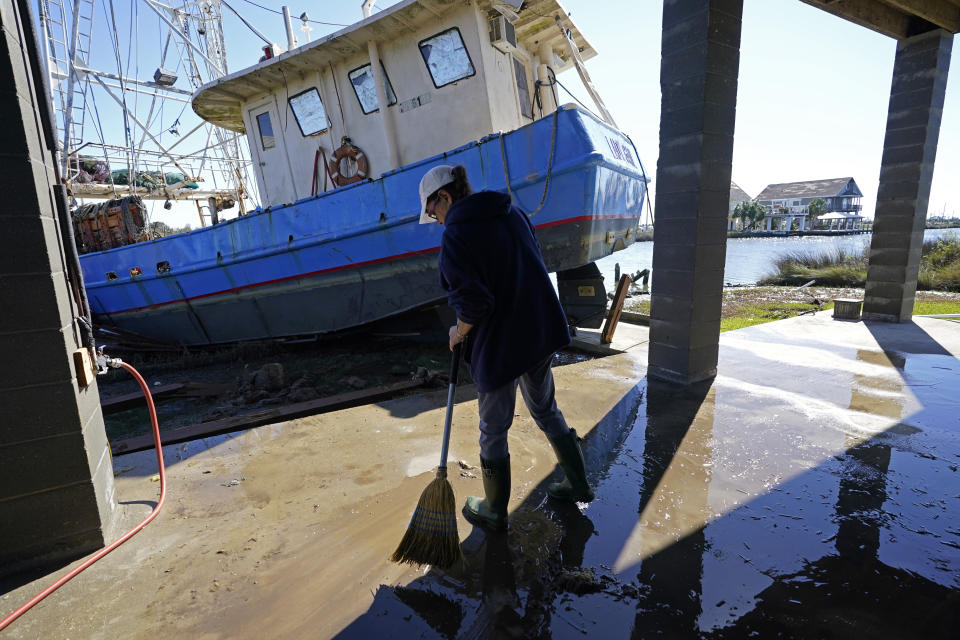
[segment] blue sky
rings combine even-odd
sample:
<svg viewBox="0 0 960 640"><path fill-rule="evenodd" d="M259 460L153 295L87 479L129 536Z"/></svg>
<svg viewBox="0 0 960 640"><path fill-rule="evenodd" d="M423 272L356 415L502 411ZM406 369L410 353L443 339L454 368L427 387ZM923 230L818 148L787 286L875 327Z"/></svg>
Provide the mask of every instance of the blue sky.
<svg viewBox="0 0 960 640"><path fill-rule="evenodd" d="M744 0L744 7L733 167L733 180L755 197L767 184L853 175L864 194L864 212L872 217L875 205L896 41L835 17L796 0ZM564 4L600 54L588 64L592 76L619 125L633 137L651 173L655 171L659 130L659 66L662 2L604 2L605 11L596 11L591 0L567 0ZM960 214L960 73L955 63L948 85L929 212Z"/></svg>
<svg viewBox="0 0 960 640"><path fill-rule="evenodd" d="M796 0L744 0L739 86L733 168L733 179L752 196L771 183L853 176L864 193L864 213L873 216L896 41L830 15ZM660 101L659 78L662 2L649 0L562 0L564 6L599 54L586 64L597 88L620 127L632 137L652 178L655 197ZM960 72L956 69L949 80L929 209L930 215L960 215ZM126 24L131 7L138 7L140 50L132 50L129 74L147 79L156 65L156 38L160 31L157 18L143 3L119 0L115 3L119 24ZM225 9L224 24L231 72L247 67L259 59L259 40ZM311 19L346 24L361 19L360 0L317 4L288 0L294 18L307 10ZM281 16L242 0L230 0L256 27L281 44L287 42ZM560 80L584 102L591 106L574 70L561 75ZM103 64L93 65L110 70L112 51L98 38ZM195 207L181 219L176 206L171 224L196 223ZM312 40L341 27L312 24ZM273 0L256 0L259 4L278 12L283 3ZM97 0L97 11L106 11L109 0ZM164 122L172 122L177 114L172 111L163 116ZM383 0L376 9L386 8L395 2ZM180 123L190 128L188 112ZM304 36L295 19L295 34ZM124 59L127 39L121 34Z"/></svg>

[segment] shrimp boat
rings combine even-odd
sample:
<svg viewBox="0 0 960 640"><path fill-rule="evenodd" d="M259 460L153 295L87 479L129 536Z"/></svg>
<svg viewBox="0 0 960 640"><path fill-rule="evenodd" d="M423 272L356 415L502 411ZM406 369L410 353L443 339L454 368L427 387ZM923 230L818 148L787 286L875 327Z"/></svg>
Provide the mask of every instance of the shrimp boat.
<svg viewBox="0 0 960 640"><path fill-rule="evenodd" d="M563 275L634 243L646 195L647 180L634 144L616 125L594 89L583 63L597 54L556 0L498 1L403 0L373 15L367 1L362 22L297 47L287 18L288 48L268 41L258 64L201 85L191 97L193 112L230 135L246 136L261 205L236 217L184 233L151 239L141 237L137 196L74 217L84 279L96 322L170 343L201 345L326 333L361 325L443 300L435 267L443 228L421 223L417 187L422 174L437 164L464 164L475 190L490 189L509 193L535 225L548 268ZM579 104L559 104L557 74L575 68L596 105L596 114ZM192 178L185 172L172 184L179 189Z"/></svg>

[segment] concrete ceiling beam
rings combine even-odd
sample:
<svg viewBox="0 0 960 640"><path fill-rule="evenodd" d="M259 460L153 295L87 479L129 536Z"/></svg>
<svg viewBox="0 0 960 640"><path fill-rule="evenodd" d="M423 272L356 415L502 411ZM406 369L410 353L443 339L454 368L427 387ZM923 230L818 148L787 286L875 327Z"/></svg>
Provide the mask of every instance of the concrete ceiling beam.
<svg viewBox="0 0 960 640"><path fill-rule="evenodd" d="M960 32L960 6L946 0L881 0L886 4L909 14L916 16L952 33Z"/></svg>
<svg viewBox="0 0 960 640"><path fill-rule="evenodd" d="M923 29L917 30L913 23L915 18L901 10L875 0L800 0L805 3L862 26L899 40L920 33Z"/></svg>

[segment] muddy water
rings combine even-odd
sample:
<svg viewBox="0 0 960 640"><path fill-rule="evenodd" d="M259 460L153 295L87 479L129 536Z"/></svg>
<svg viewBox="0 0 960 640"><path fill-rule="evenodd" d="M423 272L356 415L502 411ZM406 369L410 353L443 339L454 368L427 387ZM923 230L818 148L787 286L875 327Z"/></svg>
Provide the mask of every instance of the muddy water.
<svg viewBox="0 0 960 640"><path fill-rule="evenodd" d="M917 325L870 328L817 315L723 334L718 379L685 390L645 379L642 356L627 354L557 368L558 399L571 424L586 436L585 450L598 498L589 505L559 505L545 499L544 488L555 468L552 452L522 409L511 432L514 482L509 532L490 536L459 522L466 562L448 571L408 569L387 562L436 463L442 417L443 392L256 429L231 437L167 449L171 486L168 507L149 528L9 629L10 638L150 638L175 635L192 638L533 638L956 637L960 617L960 401L960 331L956 323L928 319ZM149 452L117 458L127 471L117 481L124 510L146 513L150 506L136 502L156 495ZM476 402L464 388L454 414L452 457L476 464ZM451 479L458 500L481 491L478 470L454 467ZM0 599L0 615L45 584L44 580Z"/></svg>

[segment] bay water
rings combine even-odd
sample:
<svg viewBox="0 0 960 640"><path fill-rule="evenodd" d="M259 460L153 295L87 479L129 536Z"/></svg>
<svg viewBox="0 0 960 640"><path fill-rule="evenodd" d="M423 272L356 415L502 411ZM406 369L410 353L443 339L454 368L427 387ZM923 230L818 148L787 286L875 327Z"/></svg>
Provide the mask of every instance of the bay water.
<svg viewBox="0 0 960 640"><path fill-rule="evenodd" d="M857 254L870 243L871 233L853 235L837 236L814 236L771 238L729 238L727 242L724 282L728 285L754 284L763 277L776 271L775 263L777 259L790 254L810 254L833 253L838 249ZM633 274L643 269L652 269L653 242L638 242L623 250L596 261L608 292L616 288L615 268L619 262L621 273ZM960 235L960 229L926 229L924 237L925 241L935 240L946 234Z"/></svg>

